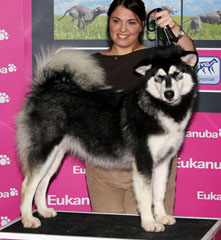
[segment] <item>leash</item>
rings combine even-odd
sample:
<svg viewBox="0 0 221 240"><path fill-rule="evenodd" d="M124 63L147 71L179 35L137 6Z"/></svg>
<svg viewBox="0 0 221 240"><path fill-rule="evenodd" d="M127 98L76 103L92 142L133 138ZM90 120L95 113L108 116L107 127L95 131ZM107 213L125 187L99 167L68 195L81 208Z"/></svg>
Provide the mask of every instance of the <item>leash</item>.
<svg viewBox="0 0 221 240"><path fill-rule="evenodd" d="M158 12L162 11L162 8L156 8L152 10L147 14L146 23L147 30L150 32L156 32L155 45L155 46L159 46L160 33L160 29L157 25L157 21L161 18L153 19L151 16L152 13L154 12ZM166 25L166 28L163 28L163 32L166 39L169 45L173 44L171 43L174 42L178 42L179 38L175 36L173 32L169 26L170 25Z"/></svg>

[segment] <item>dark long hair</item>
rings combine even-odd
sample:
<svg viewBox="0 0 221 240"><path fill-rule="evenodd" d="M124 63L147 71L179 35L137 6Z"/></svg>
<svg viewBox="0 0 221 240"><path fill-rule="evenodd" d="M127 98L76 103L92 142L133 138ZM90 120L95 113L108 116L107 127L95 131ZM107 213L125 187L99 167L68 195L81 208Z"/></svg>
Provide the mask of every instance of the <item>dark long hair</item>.
<svg viewBox="0 0 221 240"><path fill-rule="evenodd" d="M111 4L108 10L107 15L108 15L107 30L108 37L110 38L109 23L112 12L119 6L121 5L130 10L138 16L141 22L141 23L145 24L146 16L145 6L142 0L114 0ZM139 41L142 41L143 33L143 31L142 31L139 36ZM143 28L144 30L144 25Z"/></svg>

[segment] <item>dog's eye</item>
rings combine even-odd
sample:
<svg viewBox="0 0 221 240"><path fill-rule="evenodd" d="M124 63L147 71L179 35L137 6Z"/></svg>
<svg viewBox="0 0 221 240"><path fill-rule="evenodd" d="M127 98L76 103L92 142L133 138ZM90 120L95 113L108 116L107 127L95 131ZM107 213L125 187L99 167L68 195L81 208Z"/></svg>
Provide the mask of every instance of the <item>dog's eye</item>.
<svg viewBox="0 0 221 240"><path fill-rule="evenodd" d="M171 73L171 77L177 80L178 80L182 79L183 75L182 72L179 72L178 71L174 72L172 75Z"/></svg>
<svg viewBox="0 0 221 240"><path fill-rule="evenodd" d="M165 76L157 75L159 76L155 76L155 82L161 83L163 81L164 77Z"/></svg>

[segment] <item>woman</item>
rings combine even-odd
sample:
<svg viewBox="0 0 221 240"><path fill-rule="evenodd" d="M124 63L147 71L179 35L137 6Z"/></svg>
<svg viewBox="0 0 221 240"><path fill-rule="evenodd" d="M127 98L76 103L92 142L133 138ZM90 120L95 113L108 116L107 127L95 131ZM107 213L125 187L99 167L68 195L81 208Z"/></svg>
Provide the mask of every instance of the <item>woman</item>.
<svg viewBox="0 0 221 240"><path fill-rule="evenodd" d="M110 6L108 13L108 32L113 43L111 47L104 51L94 54L94 56L100 63L106 71L107 83L118 89L126 89L134 87L140 80L140 78L133 74L133 67L139 62L147 56L148 52L147 47L141 44L141 40L145 24L146 15L144 3L140 0L114 0ZM86 173L89 193L93 211L99 212L125 213L130 214L137 213L136 201L133 192L131 180L131 172L129 171L107 170L96 168L86 164ZM161 18L156 23L162 28L169 24L175 36L179 36L180 38L177 44L181 46L186 50L194 51L195 49L193 42L187 35L188 34L182 32L180 27L171 17L167 11L163 11L152 14L153 19ZM165 207L168 214L173 214L173 210L175 191L176 165L176 158L172 163L165 201Z"/></svg>

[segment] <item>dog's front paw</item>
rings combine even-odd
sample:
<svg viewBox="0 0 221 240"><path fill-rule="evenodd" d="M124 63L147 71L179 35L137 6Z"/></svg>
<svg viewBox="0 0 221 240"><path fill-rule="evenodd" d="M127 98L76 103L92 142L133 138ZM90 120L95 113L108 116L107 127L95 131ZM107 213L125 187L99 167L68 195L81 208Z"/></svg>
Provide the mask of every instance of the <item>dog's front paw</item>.
<svg viewBox="0 0 221 240"><path fill-rule="evenodd" d="M40 215L45 218L49 218L54 217L58 214L57 213L53 208L45 208L47 209L43 209L39 210L38 208L38 211L39 215Z"/></svg>
<svg viewBox="0 0 221 240"><path fill-rule="evenodd" d="M165 225L172 225L176 223L176 221L174 217L170 215L165 215L163 216L157 216L155 217L157 222L158 222Z"/></svg>
<svg viewBox="0 0 221 240"><path fill-rule="evenodd" d="M39 219L35 217L31 216L33 217L27 217L29 218L23 217L22 220L23 226L26 228L37 228L41 226L41 223Z"/></svg>
<svg viewBox="0 0 221 240"><path fill-rule="evenodd" d="M165 230L165 227L161 224L157 222L153 221L154 222L142 223L142 227L145 228L143 229L149 232L161 232Z"/></svg>

